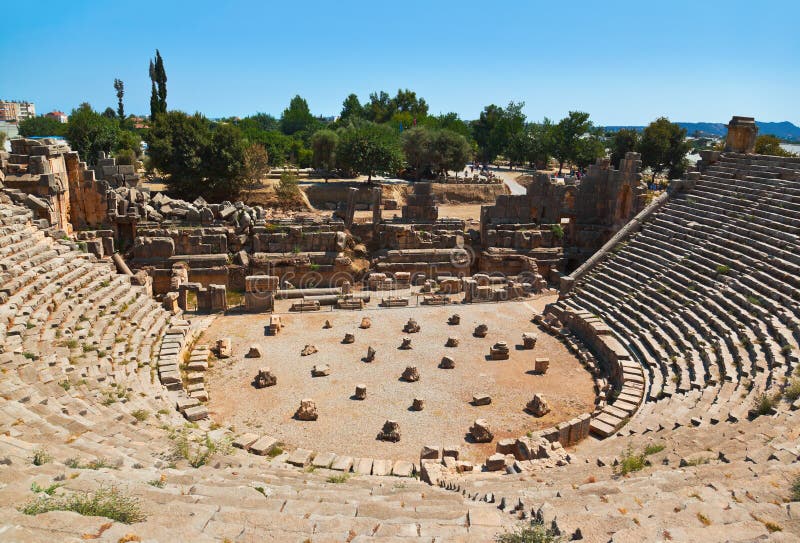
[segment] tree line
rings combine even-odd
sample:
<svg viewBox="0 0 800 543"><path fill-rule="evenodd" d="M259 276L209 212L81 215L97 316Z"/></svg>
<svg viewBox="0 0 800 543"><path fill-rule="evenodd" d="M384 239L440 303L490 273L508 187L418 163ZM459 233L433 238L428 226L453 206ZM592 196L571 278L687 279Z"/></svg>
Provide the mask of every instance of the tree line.
<svg viewBox="0 0 800 543"><path fill-rule="evenodd" d="M586 112L572 111L562 120L530 122L523 111L524 102L509 102L505 107L492 104L485 107L475 121L462 120L456 113L431 114L426 100L409 89L399 89L393 96L384 91L372 93L363 104L355 93L345 97L339 116L331 120L313 114L305 98L294 96L278 118L265 113L212 120L199 113L191 114L167 109L167 70L158 49L148 68L151 86L149 127L137 129L132 116L125 117L123 81L114 79L117 106L100 113L85 103L73 110L66 125L44 116L21 122L21 135L63 135L86 162L94 163L100 151L114 154L124 163L139 159L142 139L148 144L146 167L161 174L175 194L188 198L230 199L259 186L270 167L286 165L316 168L325 179L335 176L348 177L385 174L417 180L462 171L470 161L488 164L502 158L512 166L545 167L554 159L560 176L565 166L583 168L608 154L616 168L627 151L641 152L644 167L673 178L682 175L686 167L685 154L690 150L685 131L664 117L654 121L641 132L623 129L610 134L594 124Z"/></svg>

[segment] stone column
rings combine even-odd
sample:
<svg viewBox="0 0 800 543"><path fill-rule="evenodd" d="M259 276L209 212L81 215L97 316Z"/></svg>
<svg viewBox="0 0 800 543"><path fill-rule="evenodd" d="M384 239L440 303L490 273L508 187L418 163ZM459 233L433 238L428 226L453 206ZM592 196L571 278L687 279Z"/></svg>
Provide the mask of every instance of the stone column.
<svg viewBox="0 0 800 543"><path fill-rule="evenodd" d="M348 191L346 207L345 218L345 225L348 229L352 226L354 219L355 210L356 202L356 197L358 192L358 188L349 188Z"/></svg>
<svg viewBox="0 0 800 543"><path fill-rule="evenodd" d="M380 223L382 219L382 211L381 207L382 195L382 187L377 187L372 189L372 209L373 215L372 219L373 223L373 227L376 228Z"/></svg>
<svg viewBox="0 0 800 543"><path fill-rule="evenodd" d="M728 130L724 152L733 152L746 154L750 154L754 153L755 147L755 142L758 130L753 117L734 116L728 124Z"/></svg>

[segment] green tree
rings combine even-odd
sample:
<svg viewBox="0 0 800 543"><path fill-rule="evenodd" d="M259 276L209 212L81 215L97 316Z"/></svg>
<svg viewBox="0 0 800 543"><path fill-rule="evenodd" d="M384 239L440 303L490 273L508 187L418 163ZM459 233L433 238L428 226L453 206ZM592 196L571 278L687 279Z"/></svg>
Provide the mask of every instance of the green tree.
<svg viewBox="0 0 800 543"><path fill-rule="evenodd" d="M592 135L593 124L589 119L590 115L584 112L570 111L567 117L552 125L551 134L552 153L559 163L558 177L562 172L564 164L569 161L577 164L579 160L585 160L590 146L581 141L585 137Z"/></svg>
<svg viewBox="0 0 800 543"><path fill-rule="evenodd" d="M40 116L36 117L31 117L24 120L19 124L19 132L21 136L26 137L37 136L41 137L46 136L64 136L66 133L67 124L63 123L53 118L45 116Z"/></svg>
<svg viewBox="0 0 800 543"><path fill-rule="evenodd" d="M256 143L251 143L245 147L243 156L244 160L243 169L243 179L242 188L246 195L246 199L250 198L253 192L263 186L262 180L266 177L270 170L268 155L266 149L262 144Z"/></svg>
<svg viewBox="0 0 800 543"><path fill-rule="evenodd" d="M136 157L140 156L142 151L141 146L141 139L138 133L128 130L119 130L117 140L114 150L117 153L123 150L128 150L134 153Z"/></svg>
<svg viewBox="0 0 800 543"><path fill-rule="evenodd" d="M468 123L459 118L457 113L452 112L433 116L428 116L417 123L435 129L447 129L462 135L470 142L472 141L472 131Z"/></svg>
<svg viewBox="0 0 800 543"><path fill-rule="evenodd" d="M582 137L578 140L576 148L576 154L574 158L574 162L579 168L583 168L591 164L594 164L598 158L604 157L606 153L606 146L602 129L597 127L593 127Z"/></svg>
<svg viewBox="0 0 800 543"><path fill-rule="evenodd" d="M406 112L410 114L414 120L418 121L427 116L428 110L428 106L424 98L417 97L416 92L405 89L398 89L396 96L390 101L390 108L393 114L399 112Z"/></svg>
<svg viewBox="0 0 800 543"><path fill-rule="evenodd" d="M781 140L773 135L761 135L756 138L755 145L755 153L759 154L786 157L793 157L797 155L786 150L781 147Z"/></svg>
<svg viewBox="0 0 800 543"><path fill-rule="evenodd" d="M114 82L114 86L118 102L117 115L120 120L125 120L123 97L124 97L124 84L122 80L115 78Z"/></svg>
<svg viewBox="0 0 800 543"><path fill-rule="evenodd" d="M158 113L166 113L167 109L167 105L166 101L167 95L167 88L166 86L167 78L164 66L163 60L157 48L155 60L150 60L149 70L149 74L151 81L151 97L150 101L151 113L153 120Z"/></svg>
<svg viewBox="0 0 800 543"><path fill-rule="evenodd" d="M379 125L367 121L353 124L341 130L336 152L337 162L344 171L351 173L367 175L370 183L373 175L380 172L388 172L393 173L400 167L403 157L397 133L388 126Z"/></svg>
<svg viewBox="0 0 800 543"><path fill-rule="evenodd" d="M526 126L525 131L528 136L528 154L526 158L528 162L537 168L545 168L550 158L553 146L551 141L552 129L552 123L547 117L540 123L530 123Z"/></svg>
<svg viewBox="0 0 800 543"><path fill-rule="evenodd" d="M116 113L113 108L109 107L108 107L103 111L102 115L107 118L110 119L116 119L117 117Z"/></svg>
<svg viewBox="0 0 800 543"><path fill-rule="evenodd" d="M313 164L316 169L320 170L324 173L326 183L330 177L330 173L336 166L336 149L339 139L337 133L332 130L324 129L318 131L312 136L311 143L313 154Z"/></svg>
<svg viewBox="0 0 800 543"><path fill-rule="evenodd" d="M666 170L670 179L678 178L684 173L687 166L686 155L692 147L686 140L686 130L675 123L670 122L666 117L661 117L648 125L643 132L640 145L643 166L651 169L654 181L656 175Z"/></svg>
<svg viewBox="0 0 800 543"><path fill-rule="evenodd" d="M281 130L284 134L291 135L301 131L307 131L314 125L315 120L309 109L308 102L297 94L290 102L289 106L283 112L280 122L280 126Z"/></svg>
<svg viewBox="0 0 800 543"><path fill-rule="evenodd" d="M436 172L445 175L448 171L452 171L456 172L456 177L462 171L470 158L472 153L472 149L465 137L450 130L443 129L435 132L431 138L432 154L431 152L432 169Z"/></svg>
<svg viewBox="0 0 800 543"><path fill-rule="evenodd" d="M117 121L94 111L88 103L83 103L76 109L72 110L66 130L66 138L72 149L78 152L80 157L89 164L94 164L98 158L100 152L109 153L116 147L119 134L119 129Z"/></svg>
<svg viewBox="0 0 800 543"><path fill-rule="evenodd" d="M364 109L359 100L356 94L350 94L344 101L340 116L340 121L345 121L356 118L364 118Z"/></svg>
<svg viewBox="0 0 800 543"><path fill-rule="evenodd" d="M409 166L415 171L415 179L419 181L425 169L430 166L431 162L432 143L431 132L430 128L418 126L402 132L402 148Z"/></svg>
<svg viewBox="0 0 800 543"><path fill-rule="evenodd" d="M637 151L640 140L640 135L638 131L634 129L623 128L613 133L609 139L610 157L610 161L614 168L619 168L620 161L624 158L627 152Z"/></svg>
<svg viewBox="0 0 800 543"><path fill-rule="evenodd" d="M158 115L147 135L152 165L165 175L165 180L174 195L191 200L200 195L211 202L234 199L246 184L244 167L246 141L237 127L228 123L213 125L199 113L191 116L177 110Z"/></svg>
<svg viewBox="0 0 800 543"><path fill-rule="evenodd" d="M383 90L378 93L371 93L369 97L369 102L364 105L364 113L365 118L376 123L383 123L389 121L394 113L391 97Z"/></svg>
<svg viewBox="0 0 800 543"><path fill-rule="evenodd" d="M513 140L517 140L515 152L522 145L524 136L520 134L525 129L525 115L521 112L525 102L509 102L508 106L504 108L492 104L484 108L478 120L473 123L473 135L478 147L478 159L485 163L491 162L499 155L508 153Z"/></svg>

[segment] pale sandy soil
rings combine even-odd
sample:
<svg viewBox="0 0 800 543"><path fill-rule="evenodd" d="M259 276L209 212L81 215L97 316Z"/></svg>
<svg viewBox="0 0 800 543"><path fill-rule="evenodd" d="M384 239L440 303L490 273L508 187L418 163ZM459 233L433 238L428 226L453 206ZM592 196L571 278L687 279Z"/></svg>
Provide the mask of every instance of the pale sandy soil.
<svg viewBox="0 0 800 543"><path fill-rule="evenodd" d="M353 312L325 310L306 314L282 313L286 327L276 336L265 336L266 315L230 315L217 319L199 341L211 344L219 337L232 337L233 358L215 362L206 379L211 396L209 407L213 420L225 426L275 437L289 446L374 458L417 459L421 446L451 444L461 447L467 458L481 460L494 451L495 444L481 445L467 443L466 434L474 418L487 418L498 439L550 426L592 409L594 399L592 378L556 339L540 332L535 351L520 350L522 332L537 330L531 322L532 315L555 297L550 296L531 302L367 310ZM551 413L537 420L522 409L537 391L543 393L553 409ZM309 423L292 419L302 397L315 399L320 419ZM278 378L278 385L257 391L250 383L260 366L270 366ZM398 420L402 437L399 443L389 443L375 440L385 419ZM423 328L420 333L410 334L413 350L399 350L404 323L413 316ZM487 361L489 347L498 340L506 340L511 348L510 361ZM550 357L550 370L545 376L531 374L534 357ZM417 365L422 379L411 384L398 379L407 365ZM243 358L251 343L258 343L266 349L264 359ZM477 408L469 403L475 393L490 393L493 404ZM331 376L313 378L310 371L315 364L330 364ZM367 399L361 402L350 398L357 383L367 384ZM453 356L457 368L447 371L437 367L443 355ZM477 323L488 323L489 336L481 339L471 336ZM427 407L421 413L408 410L414 397L424 398ZM376 360L369 364L362 361L369 345L377 350ZM460 326L447 325L447 317L456 311L463 317ZM320 352L304 357L299 354L302 348L311 342ZM461 338L457 349L443 346L450 335ZM355 332L355 344L340 344L345 332ZM363 315L372 318L372 327L364 330L358 327ZM321 328L327 318L333 325L332 329Z"/></svg>

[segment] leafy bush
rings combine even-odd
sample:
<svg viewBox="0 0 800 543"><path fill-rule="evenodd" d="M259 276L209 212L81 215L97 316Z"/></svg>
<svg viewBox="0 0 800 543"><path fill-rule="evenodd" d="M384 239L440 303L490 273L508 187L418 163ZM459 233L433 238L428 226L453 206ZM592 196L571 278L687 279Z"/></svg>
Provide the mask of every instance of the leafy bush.
<svg viewBox="0 0 800 543"><path fill-rule="evenodd" d="M141 409L137 409L139 410L136 410L131 413L132 415L137 421L142 422L146 420L149 416L150 415L149 411Z"/></svg>
<svg viewBox="0 0 800 543"><path fill-rule="evenodd" d="M661 452L665 449L665 444L650 444L645 447L644 451L644 455L647 456Z"/></svg>
<svg viewBox="0 0 800 543"><path fill-rule="evenodd" d="M173 458L177 459L181 458L187 460L190 465L195 468L199 468L207 463L210 457L217 453L226 454L230 452L230 440L213 441L208 434L201 438L190 438L184 430L171 436L174 441Z"/></svg>
<svg viewBox="0 0 800 543"><path fill-rule="evenodd" d="M115 487L102 487L92 492L83 492L60 496L42 495L22 506L19 511L27 515L36 515L52 511L71 511L86 516L102 516L120 522L128 524L144 521L146 517L141 509L138 499L125 495Z"/></svg>
<svg viewBox="0 0 800 543"><path fill-rule="evenodd" d="M279 205L286 207L290 207L298 204L301 201L299 183L297 177L292 172L285 171L281 176L279 182L275 185L274 189Z"/></svg>
<svg viewBox="0 0 800 543"><path fill-rule="evenodd" d="M755 403L755 409L756 413L760 416L769 414L775 407L777 403L777 399L775 396L771 396L765 393L762 393L756 398Z"/></svg>
<svg viewBox="0 0 800 543"><path fill-rule="evenodd" d="M499 543L557 543L563 540L554 530L547 528L539 521L531 521L529 525L519 527L512 532L497 535L495 541Z"/></svg>
<svg viewBox="0 0 800 543"><path fill-rule="evenodd" d="M786 387L783 393L785 398L792 402L800 398L800 379L793 378L790 382Z"/></svg>
<svg viewBox="0 0 800 543"><path fill-rule="evenodd" d="M615 469L615 472L620 475L626 475L630 473L642 470L646 465L645 454L634 454L632 448L628 447L618 465Z"/></svg>
<svg viewBox="0 0 800 543"><path fill-rule="evenodd" d="M559 224L555 224L551 226L551 231L554 237L558 240L559 240L563 239L564 233L563 227Z"/></svg>
<svg viewBox="0 0 800 543"><path fill-rule="evenodd" d="M52 455L50 455L44 447L39 447L33 450L33 454L32 463L37 466L41 466L52 461Z"/></svg>
<svg viewBox="0 0 800 543"><path fill-rule="evenodd" d="M349 477L348 475L343 473L344 474L333 475L327 478L327 483L339 484L343 483L347 481Z"/></svg>

